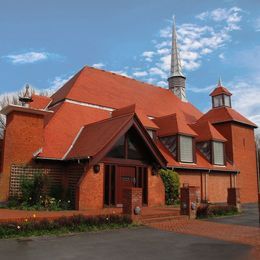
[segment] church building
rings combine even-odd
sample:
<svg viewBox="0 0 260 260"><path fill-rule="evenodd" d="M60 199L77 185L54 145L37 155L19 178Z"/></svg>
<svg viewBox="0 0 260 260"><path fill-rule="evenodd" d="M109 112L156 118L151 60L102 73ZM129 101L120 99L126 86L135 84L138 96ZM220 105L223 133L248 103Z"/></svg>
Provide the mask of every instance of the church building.
<svg viewBox="0 0 260 260"><path fill-rule="evenodd" d="M20 99L22 105L8 105L0 112L6 116L6 127L3 141L0 141L1 160L0 165L0 201L7 201L9 197L19 194L19 181L22 175L32 175L39 171L47 174L52 184L61 186L72 193L76 209L101 209L105 207L122 207L123 191L126 187L142 187L143 206L153 207L165 205L165 189L158 171L162 168L174 169L180 176L181 185L187 184L199 187L202 202L223 203L227 202L227 188L239 187L241 203L257 202L257 168L254 130L257 126L238 112L232 108L232 95L220 80L214 90L209 94L212 101L212 108L204 114L188 101L186 95L185 77L182 70L177 43L176 29L174 25L173 34L171 71L168 81L168 88L163 88L110 72L86 66L81 70L50 97L29 94L28 89Z"/></svg>

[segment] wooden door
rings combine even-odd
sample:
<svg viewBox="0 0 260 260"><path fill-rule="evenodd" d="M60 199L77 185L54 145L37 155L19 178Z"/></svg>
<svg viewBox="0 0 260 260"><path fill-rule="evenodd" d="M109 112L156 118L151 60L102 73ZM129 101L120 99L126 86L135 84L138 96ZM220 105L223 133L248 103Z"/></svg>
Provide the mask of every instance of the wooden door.
<svg viewBox="0 0 260 260"><path fill-rule="evenodd" d="M116 177L117 181L116 180L117 186L116 184L117 196L117 206L122 206L123 196L123 192L124 188L133 187L135 187L136 181L136 169L135 167L123 166L118 166L117 169L116 173Z"/></svg>

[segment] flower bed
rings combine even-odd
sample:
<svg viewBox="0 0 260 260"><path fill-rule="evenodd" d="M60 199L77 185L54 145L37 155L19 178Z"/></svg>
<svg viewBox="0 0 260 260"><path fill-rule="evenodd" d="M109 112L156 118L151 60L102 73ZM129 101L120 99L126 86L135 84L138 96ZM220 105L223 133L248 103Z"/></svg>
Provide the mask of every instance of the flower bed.
<svg viewBox="0 0 260 260"><path fill-rule="evenodd" d="M44 219L39 221L32 219L25 219L25 221L16 223L14 222L4 223L0 224L0 239L7 238L22 237L35 236L56 234L61 234L74 232L95 231L99 230L120 228L129 227L132 225L132 221L128 216L120 215L112 215L102 216L88 217L81 215L75 215L71 217L61 217L57 219L53 220Z"/></svg>
<svg viewBox="0 0 260 260"><path fill-rule="evenodd" d="M235 206L227 205L219 205L207 204L203 204L199 206L197 210L197 218L209 218L221 216L226 216L239 214L238 210Z"/></svg>

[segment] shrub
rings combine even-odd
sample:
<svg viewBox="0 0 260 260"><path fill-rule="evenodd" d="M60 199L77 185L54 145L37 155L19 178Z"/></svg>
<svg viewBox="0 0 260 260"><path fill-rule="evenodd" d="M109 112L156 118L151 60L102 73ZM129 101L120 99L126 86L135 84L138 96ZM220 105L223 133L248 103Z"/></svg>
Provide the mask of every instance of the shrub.
<svg viewBox="0 0 260 260"><path fill-rule="evenodd" d="M41 196L43 196L45 187L47 186L47 176L45 175L41 172L35 174L32 179L26 178L28 177L23 177L21 181L21 187L22 197L22 201L28 204L29 205L34 205L39 203L40 201Z"/></svg>
<svg viewBox="0 0 260 260"><path fill-rule="evenodd" d="M235 206L227 205L218 205L202 204L204 205L200 205L197 210L197 218L208 218L212 217L221 216L231 215L238 214L238 210Z"/></svg>
<svg viewBox="0 0 260 260"><path fill-rule="evenodd" d="M37 235L42 234L50 234L65 233L73 231L82 231L102 229L109 228L122 227L126 227L130 225L132 221L128 216L122 215L116 215L96 216L90 217L82 215L75 215L70 217L61 217L57 219L53 220L44 219L39 221L30 219L26 221L18 223L0 223L0 238L16 237L23 236Z"/></svg>
<svg viewBox="0 0 260 260"><path fill-rule="evenodd" d="M178 173L174 171L167 169L161 169L159 172L160 175L163 181L165 188L165 196L166 204L168 205L172 205L177 202L178 202L179 196L180 182Z"/></svg>

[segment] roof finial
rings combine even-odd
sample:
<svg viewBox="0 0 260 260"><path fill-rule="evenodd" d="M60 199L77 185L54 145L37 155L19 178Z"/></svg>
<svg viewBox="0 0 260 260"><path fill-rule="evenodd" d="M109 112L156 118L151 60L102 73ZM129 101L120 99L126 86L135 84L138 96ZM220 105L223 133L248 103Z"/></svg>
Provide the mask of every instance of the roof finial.
<svg viewBox="0 0 260 260"><path fill-rule="evenodd" d="M19 96L19 100L22 104L22 106L29 107L29 103L31 103L33 101L29 90L30 87L29 84L26 84L25 88L25 92L24 92L23 96Z"/></svg>
<svg viewBox="0 0 260 260"><path fill-rule="evenodd" d="M176 30L175 15L173 18L172 39L172 46L171 63L171 73L170 77L175 76L180 76L184 77L183 73L182 72L181 60L180 60L178 47L177 42L177 34Z"/></svg>
<svg viewBox="0 0 260 260"><path fill-rule="evenodd" d="M220 87L222 86L222 80L220 75L219 78L217 86Z"/></svg>

